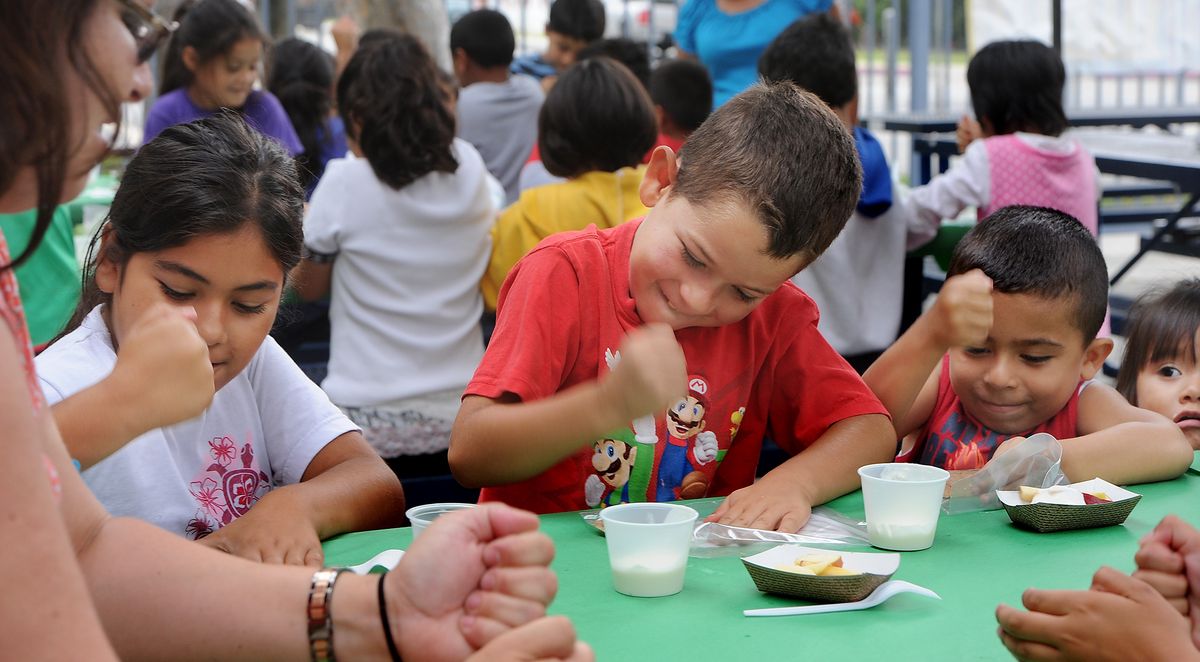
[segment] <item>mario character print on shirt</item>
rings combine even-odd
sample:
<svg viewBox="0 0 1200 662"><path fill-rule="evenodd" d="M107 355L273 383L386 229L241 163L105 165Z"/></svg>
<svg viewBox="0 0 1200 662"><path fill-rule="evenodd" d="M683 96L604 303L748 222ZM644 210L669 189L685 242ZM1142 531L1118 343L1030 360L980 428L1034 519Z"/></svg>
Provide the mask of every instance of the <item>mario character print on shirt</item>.
<svg viewBox="0 0 1200 662"><path fill-rule="evenodd" d="M592 466L597 473L589 476L585 485L585 497L589 507L629 502L629 483L638 452L637 446L618 439L604 439L593 444Z"/></svg>
<svg viewBox="0 0 1200 662"><path fill-rule="evenodd" d="M661 416L647 415L631 422L629 427L614 431L593 444L589 471L584 483L584 497L588 507L598 507L636 501L692 499L706 496L717 469L740 426L745 410L744 406L732 406L724 400L733 400L736 389L728 389L724 398L715 398L709 382L703 375L691 374L688 383L688 391ZM620 359L620 353L607 349L604 357L610 371ZM718 421L713 430L708 429L708 419ZM720 423L723 419L728 421L727 434Z"/></svg>
<svg viewBox="0 0 1200 662"><path fill-rule="evenodd" d="M209 453L213 461L198 478L190 483L188 488L199 507L194 517L189 521L184 534L194 540L199 540L244 514L270 489L270 480L255 461L253 445L248 441L238 450L234 441L228 435L209 440Z"/></svg>
<svg viewBox="0 0 1200 662"><path fill-rule="evenodd" d="M656 500L665 501L700 498L706 494L711 480L709 475L696 469L715 460L718 449L718 441L714 432L705 430L705 416L709 406L707 395L709 389L707 381L698 375L689 376L688 394L671 406L666 415L667 441L659 461Z"/></svg>

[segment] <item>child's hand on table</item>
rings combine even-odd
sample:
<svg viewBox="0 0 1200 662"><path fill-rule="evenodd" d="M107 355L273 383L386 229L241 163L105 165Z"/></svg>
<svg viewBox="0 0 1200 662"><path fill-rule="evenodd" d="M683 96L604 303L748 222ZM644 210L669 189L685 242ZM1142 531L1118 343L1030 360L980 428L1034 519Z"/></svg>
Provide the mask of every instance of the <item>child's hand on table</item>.
<svg viewBox="0 0 1200 662"><path fill-rule="evenodd" d="M750 486L733 491L705 521L732 526L794 533L800 530L811 516L812 503L807 494L793 486L786 484L785 480L773 478L769 473Z"/></svg>
<svg viewBox="0 0 1200 662"><path fill-rule="evenodd" d="M200 540L201 543L233 555L264 563L321 567L324 558L320 540L310 520L308 510L291 498L287 488L280 488L267 493L247 513Z"/></svg>
<svg viewBox="0 0 1200 662"><path fill-rule="evenodd" d="M985 342L990 331L993 319L992 282L981 270L977 269L948 278L945 282L930 310L932 330L940 344L949 347L979 346Z"/></svg>
<svg viewBox="0 0 1200 662"><path fill-rule="evenodd" d="M1192 645L1186 620L1150 585L1107 567L1096 572L1090 591L1053 591L1028 589L1021 598L1027 612L1001 604L997 609L998 633L1005 647L1019 660L1166 660L1179 661L1200 659L1200 652Z"/></svg>
<svg viewBox="0 0 1200 662"><path fill-rule="evenodd" d="M196 313L191 307L183 308L162 303L156 305L136 320L120 342L116 363L112 372L104 381L109 386L129 395L121 400L129 404L131 421L141 433L194 418L204 411L211 403L215 390L213 371L206 342L199 334L195 326Z"/></svg>
<svg viewBox="0 0 1200 662"><path fill-rule="evenodd" d="M670 327L664 324L650 324L631 331L623 340L620 347L620 359L600 382L606 402L620 412L624 420L632 420L665 410L687 392L686 362L683 351Z"/></svg>
<svg viewBox="0 0 1200 662"><path fill-rule="evenodd" d="M1174 515L1169 515L1162 520L1151 533L1144 537L1135 556L1135 561L1138 567L1133 576L1149 584L1182 614L1190 617L1193 644L1200 649L1200 532Z"/></svg>

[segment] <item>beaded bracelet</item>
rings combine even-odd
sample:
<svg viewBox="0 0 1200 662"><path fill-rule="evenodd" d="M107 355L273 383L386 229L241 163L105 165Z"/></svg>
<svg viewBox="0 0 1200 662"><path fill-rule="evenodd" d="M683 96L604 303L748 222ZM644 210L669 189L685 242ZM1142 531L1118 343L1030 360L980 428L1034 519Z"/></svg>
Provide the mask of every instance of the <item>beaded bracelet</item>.
<svg viewBox="0 0 1200 662"><path fill-rule="evenodd" d="M308 619L308 633L311 662L335 662L333 643L333 634L331 600L335 583L338 577L345 569L324 568L313 574L308 601L307 615Z"/></svg>
<svg viewBox="0 0 1200 662"><path fill-rule="evenodd" d="M380 575L377 589L378 593L378 601L382 625L384 632L389 653L393 662L402 662L401 658L394 640L390 626L389 617L387 611L384 582L386 571Z"/></svg>

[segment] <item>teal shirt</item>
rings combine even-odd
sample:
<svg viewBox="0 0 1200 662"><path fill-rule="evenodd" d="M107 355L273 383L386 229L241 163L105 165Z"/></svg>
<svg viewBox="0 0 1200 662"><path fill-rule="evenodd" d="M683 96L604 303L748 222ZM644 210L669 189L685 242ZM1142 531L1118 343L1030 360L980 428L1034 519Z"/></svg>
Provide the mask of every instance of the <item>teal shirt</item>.
<svg viewBox="0 0 1200 662"><path fill-rule="evenodd" d="M46 235L31 258L15 270L32 344L36 347L45 344L58 335L73 313L79 301L81 284L79 266L76 258L72 221L67 207L59 206L55 211ZM27 247L36 222L36 209L24 213L0 215L0 226L8 243L11 255L15 258L23 254Z"/></svg>
<svg viewBox="0 0 1200 662"><path fill-rule="evenodd" d="M716 0L687 0L681 8L674 36L680 49L695 56L709 70L714 86L713 109L718 108L730 98L754 84L758 80L757 63L760 56L770 42L794 21L814 12L829 11L833 0L764 0L760 5L742 12L727 14L717 7Z"/></svg>

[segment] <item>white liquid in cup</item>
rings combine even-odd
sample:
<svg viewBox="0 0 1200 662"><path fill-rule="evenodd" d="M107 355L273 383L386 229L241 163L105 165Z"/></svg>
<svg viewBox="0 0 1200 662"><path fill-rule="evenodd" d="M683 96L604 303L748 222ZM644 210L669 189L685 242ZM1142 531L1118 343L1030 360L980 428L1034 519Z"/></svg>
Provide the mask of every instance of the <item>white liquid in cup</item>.
<svg viewBox="0 0 1200 662"><path fill-rule="evenodd" d="M692 532L698 515L695 510L678 504L648 502L622 504L603 509L599 514L605 525L605 533L614 588L620 593L637 597L658 597L679 593L683 587Z"/></svg>
<svg viewBox="0 0 1200 662"><path fill-rule="evenodd" d="M630 560L612 565L612 576L615 589L620 593L636 597L656 597L674 594L682 591L686 568L686 559L682 562L668 557Z"/></svg>
<svg viewBox="0 0 1200 662"><path fill-rule="evenodd" d="M900 551L914 551L928 548L933 544L945 484L949 476L948 472L939 468L925 465L901 463L884 463L864 466L858 470L861 479L869 542L875 547Z"/></svg>
<svg viewBox="0 0 1200 662"><path fill-rule="evenodd" d="M936 522L915 524L873 524L868 522L868 537L872 544L882 548L901 551L912 551L931 548L936 531Z"/></svg>

